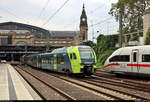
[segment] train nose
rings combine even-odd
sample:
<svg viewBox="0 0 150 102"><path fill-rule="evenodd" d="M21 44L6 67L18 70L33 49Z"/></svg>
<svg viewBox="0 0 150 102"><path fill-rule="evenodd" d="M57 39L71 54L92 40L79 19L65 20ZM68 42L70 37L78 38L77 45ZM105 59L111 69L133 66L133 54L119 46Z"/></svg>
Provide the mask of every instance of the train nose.
<svg viewBox="0 0 150 102"><path fill-rule="evenodd" d="M104 64L104 69L105 71L109 71L107 67L107 66L109 63L109 61L107 59Z"/></svg>

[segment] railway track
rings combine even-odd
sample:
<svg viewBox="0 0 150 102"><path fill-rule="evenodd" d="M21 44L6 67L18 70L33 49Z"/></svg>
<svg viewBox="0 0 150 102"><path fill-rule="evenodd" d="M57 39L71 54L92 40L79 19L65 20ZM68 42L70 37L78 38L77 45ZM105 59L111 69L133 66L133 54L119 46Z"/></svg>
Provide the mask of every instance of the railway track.
<svg viewBox="0 0 150 102"><path fill-rule="evenodd" d="M94 86L102 87L106 89L112 90L116 92L122 93L122 94L130 96L134 98L139 99L145 100L146 99L150 99L150 93L147 93L143 92L142 94L142 92L137 90L138 89L134 87L129 85L128 86L126 85L121 84L117 83L113 83L108 81L99 80L91 79L86 80L88 79L82 79L81 81L91 84L96 85ZM146 95L144 96L143 97L143 93ZM141 90L143 91L142 88Z"/></svg>
<svg viewBox="0 0 150 102"><path fill-rule="evenodd" d="M51 73L43 72L46 73L49 75L49 74L57 78L64 80L64 81L72 83L77 85L88 89L93 91L107 96L108 97L112 97L110 98L118 100L122 99L120 100L127 99L131 100L134 99L132 100L137 99L148 99L146 98L138 96L140 95L135 95L131 94L128 92L121 91L113 89L114 88L105 87L99 84L100 85L96 84L96 81L91 80L87 79L90 81L85 80L87 81L81 79L79 83L79 79L78 81L72 80L72 78L67 77L63 75L61 75L61 76L55 73L56 74ZM88 86L93 85L95 86L93 88ZM102 88L101 89L101 91L97 89ZM97 81L97 83L99 82L100 84L100 81ZM81 82L85 82L86 83L81 83ZM96 90L95 88L96 86L97 88ZM38 69L37 71L39 71ZM87 84L89 85L86 85Z"/></svg>
<svg viewBox="0 0 150 102"><path fill-rule="evenodd" d="M133 92L131 94L128 90L128 93L126 90L122 91L118 90L120 89L115 89L111 87L111 88L103 86L105 85L100 85L105 82L98 80L93 79L95 80L92 79L91 81L88 77L88 81L87 79L77 79L83 82L87 82L86 83L94 85L100 87L111 90L115 91L117 94L119 92L121 94L127 95L132 97L136 99L140 99L145 100L146 99L150 99L149 96L150 94L147 95L147 97L140 96L142 95L135 92L133 95ZM107 84L111 84L116 86L119 87L117 86L124 88L124 87L131 89L134 89L132 91L134 91L140 88L135 87L137 86L133 87L132 85L128 85L128 83L125 87L124 85L125 84L121 85L116 85L119 83L113 84L109 82L107 82ZM73 83L75 82L68 80L56 75L53 75L62 79ZM138 91L143 91L143 86L142 88ZM150 93L150 91L146 89L145 90ZM75 83L75 84L79 84L77 83ZM91 77L94 78L96 77ZM87 86L86 88L88 88ZM96 89L95 91L97 91Z"/></svg>
<svg viewBox="0 0 150 102"><path fill-rule="evenodd" d="M120 99L124 99L123 97L125 96L129 96L130 97L130 96L134 99L141 99L144 100L149 98L140 97L142 96L139 95L135 95L131 93L131 95L129 92L117 90L113 88L106 87L102 85L99 85L103 83L96 84L98 83L93 83L94 81L93 80L85 79L77 79L83 82L97 86L105 89L112 90L116 93L119 93L123 95L124 96L121 98L119 96ZM67 78L62 77L59 75L54 74L54 76L62 79L68 81L72 83L74 83L78 85L80 85L87 88L88 88L90 87L86 87L89 85L86 86L82 85L77 82L75 82L71 80L65 79ZM99 92L99 91L94 89L94 91ZM114 97L114 96L110 95L110 97ZM118 97L115 97L117 100ZM102 93L105 94L107 93ZM74 79L76 79L75 77ZM100 82L99 80L98 82ZM114 95L116 96L116 94ZM63 74L63 76L64 76L64 75ZM130 98L130 99L131 99L132 98Z"/></svg>
<svg viewBox="0 0 150 102"><path fill-rule="evenodd" d="M64 92L75 99L72 100L76 99L77 100L107 100L112 98L107 98L105 99L104 97L100 97L100 95L96 95L90 92L82 90L76 87L74 87L69 84L70 85L66 84L69 82L67 81L68 82L64 82L64 79L62 82L62 78L60 81L60 78L57 78L51 75L48 75L47 73L40 70L29 68L24 68L26 67L22 68L19 68L19 69L24 71L28 73L33 75L35 77L40 78L40 80L41 80L48 84L53 84L53 86L57 87L57 88L63 92Z"/></svg>
<svg viewBox="0 0 150 102"><path fill-rule="evenodd" d="M108 73L108 75L101 73L97 73L93 74L99 79L104 80L110 80L110 78L112 82L119 83L126 85L128 85L129 87L129 85L134 87L138 89L137 90L146 92L150 92L150 84L146 83L141 80L134 79L130 79L125 77L118 78L114 76L113 76Z"/></svg>
<svg viewBox="0 0 150 102"><path fill-rule="evenodd" d="M15 66L16 71L28 82L31 86L39 95L43 100L50 100L51 98L52 97L48 95L49 93L46 95L46 93L42 91L45 89L46 90L53 90L57 93L63 97L57 97L56 101L57 100L59 99L64 100L76 100L76 99L70 96L57 88L56 87L46 83L46 82L37 77L31 73L27 71L23 70L24 69L19 67L18 69L18 66ZM42 86L44 86L44 88L40 87L40 88L35 87L38 86L38 85ZM34 84L34 83L39 84L37 85ZM55 96L56 98L56 93Z"/></svg>
<svg viewBox="0 0 150 102"><path fill-rule="evenodd" d="M103 71L102 70L101 74L97 73L92 78L88 80L84 80L88 82L88 83L92 83L93 81L93 84L100 85L109 86L107 87L114 88L111 86L113 86L117 87L113 89L122 90L124 87L124 90L123 91L128 94L129 92L138 97L141 99L143 98L144 99L150 99L150 88L149 84L141 82L141 80L139 81L136 80L136 81L132 79L132 80L125 78L126 79L122 78L119 78L111 76L110 77L109 73L107 73L108 75L104 74L103 76ZM127 90L132 90L131 92ZM105 73L107 72L104 72Z"/></svg>
<svg viewBox="0 0 150 102"><path fill-rule="evenodd" d="M93 78L93 81L98 82L98 81L102 83L108 84L115 85L122 87L131 89L136 90L142 91L145 92L150 92L150 86L143 84L139 83L135 82L137 83L130 81L129 81L125 80L127 81L121 80L117 79L119 80L114 80L112 77L112 79L104 77L103 75L103 77L99 76L93 76L94 80Z"/></svg>
<svg viewBox="0 0 150 102"><path fill-rule="evenodd" d="M110 78L112 78L118 80L124 80L125 81L139 83L140 85L140 83L144 85L145 83L145 85L149 85L150 84L150 80L145 80L144 78L144 80L140 78L139 80L138 77L129 76L131 77L127 76L124 75L120 76L119 77L118 79L117 76L115 74L111 74L103 70L97 70L97 73L96 71L95 75L100 76L104 76Z"/></svg>
<svg viewBox="0 0 150 102"><path fill-rule="evenodd" d="M150 91L144 91L142 90L147 90L147 88L145 89L141 87L140 88L136 88L136 84L135 86L133 86L130 84L119 81L115 81L110 78L110 79L106 77L106 78L98 76L96 76L88 77L88 81L87 78L78 79L73 77L68 77L63 74L57 73L51 73L46 71L40 70L29 68L25 68L25 69L28 73L32 73L30 72L35 71L35 73L40 73L38 74L46 75L48 77L52 76L62 80L67 83L70 83L87 89L102 95L108 98L105 99L108 100L106 99L119 100L125 100L123 99L132 100L141 100L150 99L149 96ZM137 92L137 91L141 91L145 94L142 95L147 94L144 96L142 96L141 92ZM79 98L74 98L77 99ZM29 69L31 70L28 70ZM145 93L146 92L148 93Z"/></svg>

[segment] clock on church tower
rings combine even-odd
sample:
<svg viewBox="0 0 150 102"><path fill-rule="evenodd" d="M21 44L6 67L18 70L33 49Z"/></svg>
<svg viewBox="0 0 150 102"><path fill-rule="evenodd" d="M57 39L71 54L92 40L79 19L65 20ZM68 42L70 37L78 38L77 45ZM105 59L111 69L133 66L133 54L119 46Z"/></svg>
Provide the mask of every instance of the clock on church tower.
<svg viewBox="0 0 150 102"><path fill-rule="evenodd" d="M86 18L82 18L82 21L85 22L86 20Z"/></svg>

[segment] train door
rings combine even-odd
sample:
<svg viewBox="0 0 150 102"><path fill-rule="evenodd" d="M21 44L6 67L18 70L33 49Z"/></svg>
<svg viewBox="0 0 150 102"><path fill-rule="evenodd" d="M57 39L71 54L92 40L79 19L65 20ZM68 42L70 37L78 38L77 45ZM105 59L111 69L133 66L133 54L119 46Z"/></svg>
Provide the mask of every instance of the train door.
<svg viewBox="0 0 150 102"><path fill-rule="evenodd" d="M77 59L77 57L75 53L72 53L72 63L73 61L72 65L73 63L73 68L78 70L77 62L78 64Z"/></svg>
<svg viewBox="0 0 150 102"><path fill-rule="evenodd" d="M133 50L132 49L131 60L131 66L130 64L131 68L131 72L133 72L138 73L139 71L139 65L138 67L139 61L139 50L137 49Z"/></svg>

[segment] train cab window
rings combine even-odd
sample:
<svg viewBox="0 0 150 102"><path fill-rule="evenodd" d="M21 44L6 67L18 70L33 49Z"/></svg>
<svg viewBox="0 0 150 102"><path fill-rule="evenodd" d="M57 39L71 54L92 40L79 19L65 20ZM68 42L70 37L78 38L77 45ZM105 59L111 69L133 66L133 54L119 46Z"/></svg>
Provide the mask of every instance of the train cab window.
<svg viewBox="0 0 150 102"><path fill-rule="evenodd" d="M150 62L150 55L149 54L146 54L142 55L142 62Z"/></svg>
<svg viewBox="0 0 150 102"><path fill-rule="evenodd" d="M77 54L73 53L73 58L76 59L77 59L76 55Z"/></svg>
<svg viewBox="0 0 150 102"><path fill-rule="evenodd" d="M119 58L119 54L118 56L114 56L108 61L113 62L118 62L120 57Z"/></svg>
<svg viewBox="0 0 150 102"><path fill-rule="evenodd" d="M136 62L137 58L137 52L134 52L133 55L133 62Z"/></svg>

